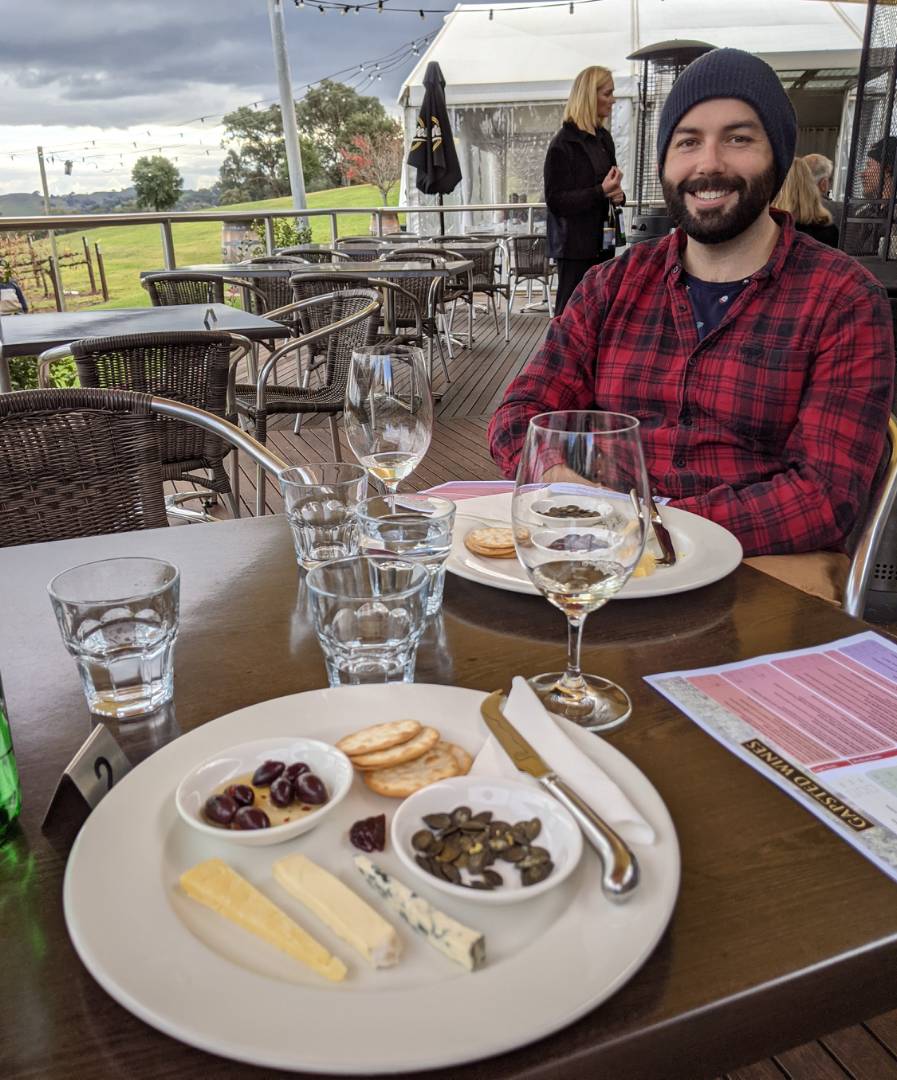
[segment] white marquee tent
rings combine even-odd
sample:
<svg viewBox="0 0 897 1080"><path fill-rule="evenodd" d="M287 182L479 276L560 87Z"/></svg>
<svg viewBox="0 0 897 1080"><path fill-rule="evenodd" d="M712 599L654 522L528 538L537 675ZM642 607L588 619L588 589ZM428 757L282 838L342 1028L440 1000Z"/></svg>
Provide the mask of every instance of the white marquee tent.
<svg viewBox="0 0 897 1080"><path fill-rule="evenodd" d="M625 57L646 45L679 38L743 48L764 58L779 72L797 108L802 131L798 151L820 150L833 156L851 81L859 66L866 10L864 3L803 0L602 0L573 7L547 2L513 5L516 11L486 4L460 4L445 18L443 26L402 87L399 102L404 109L406 136L410 137L423 94L422 80L428 61L436 60L442 68L464 179L448 202L465 203L542 200L541 169L547 142L558 126L574 75L583 68L597 63L614 71L618 99L612 127L621 167L630 179L634 175L631 137L639 67ZM418 197L410 170L405 171L403 201L415 202ZM419 203L433 201L419 195Z"/></svg>

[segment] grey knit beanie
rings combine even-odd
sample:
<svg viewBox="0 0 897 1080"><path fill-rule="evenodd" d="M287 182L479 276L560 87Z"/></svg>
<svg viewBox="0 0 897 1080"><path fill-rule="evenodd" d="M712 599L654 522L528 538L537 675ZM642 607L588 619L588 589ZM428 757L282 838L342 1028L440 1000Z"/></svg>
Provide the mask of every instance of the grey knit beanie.
<svg viewBox="0 0 897 1080"><path fill-rule="evenodd" d="M763 124L771 145L775 168L775 193L779 190L793 161L797 131L797 119L792 105L775 71L765 62L752 54L733 48L718 48L697 58L678 77L661 111L657 142L658 170L662 176L665 156L674 130L684 115L696 105L713 98L735 98L745 101L754 108Z"/></svg>

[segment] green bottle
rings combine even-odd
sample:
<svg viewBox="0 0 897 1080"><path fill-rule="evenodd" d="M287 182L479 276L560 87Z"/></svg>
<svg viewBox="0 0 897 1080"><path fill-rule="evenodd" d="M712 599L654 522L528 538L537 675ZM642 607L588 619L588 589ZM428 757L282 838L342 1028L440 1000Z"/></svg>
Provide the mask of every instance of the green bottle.
<svg viewBox="0 0 897 1080"><path fill-rule="evenodd" d="M9 829L18 816L21 808L21 791L16 763L14 755L2 687L0 682L0 842L4 838Z"/></svg>

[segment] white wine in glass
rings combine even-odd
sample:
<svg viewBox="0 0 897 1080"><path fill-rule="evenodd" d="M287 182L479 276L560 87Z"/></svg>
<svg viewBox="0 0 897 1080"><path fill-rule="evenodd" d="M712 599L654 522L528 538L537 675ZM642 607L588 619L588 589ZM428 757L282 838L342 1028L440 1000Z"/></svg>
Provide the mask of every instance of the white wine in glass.
<svg viewBox="0 0 897 1080"><path fill-rule="evenodd" d="M593 731L605 731L620 725L632 712L627 692L607 679L582 673L580 666L581 635L585 617L615 596L627 581L641 558L647 537L648 482L636 418L622 414L586 411L543 413L531 419L521 455L512 503L512 517L517 555L536 588L568 617L568 654L566 671L537 675L528 681L547 708Z"/></svg>
<svg viewBox="0 0 897 1080"><path fill-rule="evenodd" d="M428 368L423 351L415 347L389 345L368 347L353 352L347 383L344 418L347 440L359 463L382 484L387 493L395 495L399 482L414 471L429 447L432 432L433 410Z"/></svg>

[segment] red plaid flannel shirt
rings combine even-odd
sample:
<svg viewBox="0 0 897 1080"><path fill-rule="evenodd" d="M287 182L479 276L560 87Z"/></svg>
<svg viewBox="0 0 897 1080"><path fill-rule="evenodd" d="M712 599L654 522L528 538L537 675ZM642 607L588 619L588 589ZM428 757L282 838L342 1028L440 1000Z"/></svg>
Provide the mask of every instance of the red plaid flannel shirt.
<svg viewBox="0 0 897 1080"><path fill-rule="evenodd" d="M650 480L673 505L716 521L738 536L747 555L788 553L841 547L866 503L883 451L896 365L889 305L879 283L850 257L796 232L789 214L773 211L782 232L767 264L753 275L718 327L700 342L682 275L681 253L686 238L680 230L658 241L637 244L624 255L589 271L559 318L552 321L541 349L509 386L488 430L492 455L506 476L513 476L530 417L542 411L600 408L638 417Z"/></svg>

